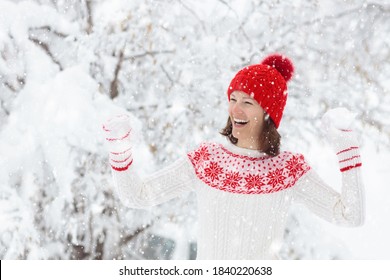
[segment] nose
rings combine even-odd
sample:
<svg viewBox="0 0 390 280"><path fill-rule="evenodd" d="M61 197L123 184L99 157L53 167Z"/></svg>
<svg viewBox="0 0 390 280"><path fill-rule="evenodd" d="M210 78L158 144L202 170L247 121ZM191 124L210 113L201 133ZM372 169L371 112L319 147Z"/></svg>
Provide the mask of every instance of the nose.
<svg viewBox="0 0 390 280"><path fill-rule="evenodd" d="M237 103L233 104L231 109L233 114L242 114L243 112L242 107L239 102L235 102Z"/></svg>

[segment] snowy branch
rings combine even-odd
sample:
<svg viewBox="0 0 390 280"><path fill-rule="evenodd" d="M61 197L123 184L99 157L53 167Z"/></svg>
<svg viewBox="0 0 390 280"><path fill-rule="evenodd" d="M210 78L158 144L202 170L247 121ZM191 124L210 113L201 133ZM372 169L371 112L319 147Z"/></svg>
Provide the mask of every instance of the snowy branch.
<svg viewBox="0 0 390 280"><path fill-rule="evenodd" d="M86 0L85 2L87 13L86 18L87 16L87 25L86 32L87 34L91 34L93 29L93 22L92 9L91 4L92 6L92 0Z"/></svg>
<svg viewBox="0 0 390 280"><path fill-rule="evenodd" d="M39 47L44 50L44 51L51 59L55 64L59 66L61 72L64 68L51 50L49 44L44 42L40 39L38 38L38 34L36 33L42 32L45 34L52 34L61 38L65 38L68 36L65 34L52 29L50 26L41 26L43 27L35 28L30 28L28 31L29 36L29 40L36 44Z"/></svg>
<svg viewBox="0 0 390 280"><path fill-rule="evenodd" d="M119 93L118 88L118 77L122 64L124 60L124 49L121 49L119 53L118 61L115 68L114 74L114 78L110 86L110 98L113 99L118 96Z"/></svg>
<svg viewBox="0 0 390 280"><path fill-rule="evenodd" d="M126 246L125 245L133 240L138 236L148 230L154 224L149 224L147 225L142 227L135 230L133 234L127 235L122 238L120 242L122 246Z"/></svg>
<svg viewBox="0 0 390 280"><path fill-rule="evenodd" d="M194 11L189 7L185 4L184 4L182 0L180 0L179 3L188 11L195 17L200 24L204 32L206 33L206 27L204 23Z"/></svg>
<svg viewBox="0 0 390 280"><path fill-rule="evenodd" d="M152 57L157 55L164 54L170 54L175 53L175 50L164 50L160 51L147 51L143 53L131 55L125 55L127 56L122 59L125 60L130 60L134 61L135 59L142 58L146 56L152 56Z"/></svg>
<svg viewBox="0 0 390 280"><path fill-rule="evenodd" d="M53 54L50 50L49 45L43 42L36 38L30 37L29 38L30 40L45 51L48 56L50 57L53 62L59 66L60 71L62 71L64 69L60 62L55 58Z"/></svg>

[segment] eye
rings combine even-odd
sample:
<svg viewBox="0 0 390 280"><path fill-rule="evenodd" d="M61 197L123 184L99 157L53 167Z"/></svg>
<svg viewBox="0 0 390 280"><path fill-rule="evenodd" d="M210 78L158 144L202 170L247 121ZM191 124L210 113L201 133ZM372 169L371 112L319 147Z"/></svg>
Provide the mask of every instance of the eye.
<svg viewBox="0 0 390 280"><path fill-rule="evenodd" d="M236 99L232 97L230 99L231 102L236 102Z"/></svg>
<svg viewBox="0 0 390 280"><path fill-rule="evenodd" d="M254 104L248 101L246 101L245 104L252 105Z"/></svg>

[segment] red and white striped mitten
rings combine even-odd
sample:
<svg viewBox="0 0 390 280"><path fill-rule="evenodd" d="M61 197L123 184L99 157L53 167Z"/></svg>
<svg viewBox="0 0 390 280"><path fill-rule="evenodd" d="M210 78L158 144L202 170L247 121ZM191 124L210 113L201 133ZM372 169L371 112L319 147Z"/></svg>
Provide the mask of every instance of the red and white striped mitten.
<svg viewBox="0 0 390 280"><path fill-rule="evenodd" d="M322 126L325 134L333 149L336 153L339 159L340 172L343 172L358 167L362 166L359 148L359 143L356 135L353 130L351 130L352 123L355 117L353 113L344 108L338 108L330 110L323 116L322 121Z"/></svg>
<svg viewBox="0 0 390 280"><path fill-rule="evenodd" d="M132 143L131 138L132 130L130 122L130 116L123 114L114 117L108 120L102 127L105 133L105 137L108 145L109 153L109 158L110 164L113 170L118 171L124 171L128 169L131 165L133 161L132 152Z"/></svg>

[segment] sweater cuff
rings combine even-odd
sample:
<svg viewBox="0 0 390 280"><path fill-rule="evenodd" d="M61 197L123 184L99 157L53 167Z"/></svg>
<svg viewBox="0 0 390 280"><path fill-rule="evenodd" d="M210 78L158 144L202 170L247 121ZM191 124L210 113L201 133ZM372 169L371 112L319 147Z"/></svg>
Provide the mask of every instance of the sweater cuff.
<svg viewBox="0 0 390 280"><path fill-rule="evenodd" d="M124 171L128 169L131 165L133 162L131 148L127 149L122 152L110 152L110 157L109 155L111 168L116 171Z"/></svg>
<svg viewBox="0 0 390 280"><path fill-rule="evenodd" d="M353 146L346 149L342 150L337 153L339 160L340 171L343 172L348 171L348 170L362 166L360 154L358 146Z"/></svg>

